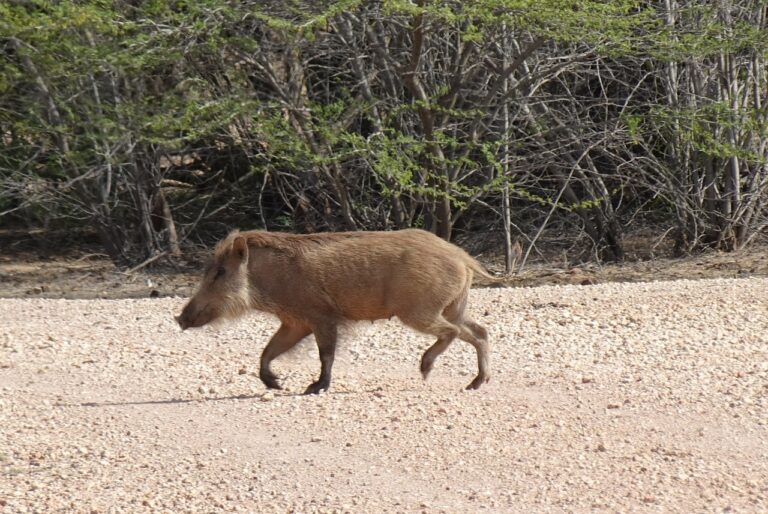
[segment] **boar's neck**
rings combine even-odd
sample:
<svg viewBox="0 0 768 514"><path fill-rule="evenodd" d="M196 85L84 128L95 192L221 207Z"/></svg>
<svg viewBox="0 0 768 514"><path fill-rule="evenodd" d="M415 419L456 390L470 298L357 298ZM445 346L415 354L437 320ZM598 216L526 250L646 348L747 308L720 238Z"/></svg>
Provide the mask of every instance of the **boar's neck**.
<svg viewBox="0 0 768 514"><path fill-rule="evenodd" d="M300 255L288 255L283 252L269 248L253 248L249 260L249 289L252 307L258 310L278 314L290 307L299 299L305 296L305 288L306 284L303 259Z"/></svg>

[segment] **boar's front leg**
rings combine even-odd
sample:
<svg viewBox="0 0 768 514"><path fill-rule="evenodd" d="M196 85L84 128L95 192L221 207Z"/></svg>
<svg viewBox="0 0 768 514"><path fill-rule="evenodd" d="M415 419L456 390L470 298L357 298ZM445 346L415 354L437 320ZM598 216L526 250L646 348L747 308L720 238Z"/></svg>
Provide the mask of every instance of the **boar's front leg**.
<svg viewBox="0 0 768 514"><path fill-rule="evenodd" d="M294 347L298 342L308 335L311 331L307 328L299 324L289 323L283 321L277 332L272 337L262 353L260 365L260 378L267 388L274 389L282 389L277 380L276 375L270 370L270 364L275 358Z"/></svg>
<svg viewBox="0 0 768 514"><path fill-rule="evenodd" d="M318 347L321 364L321 371L319 379L308 386L304 394L316 394L329 388L331 380L331 376L335 353L337 338L337 328L335 324L324 324L313 329L315 337Z"/></svg>

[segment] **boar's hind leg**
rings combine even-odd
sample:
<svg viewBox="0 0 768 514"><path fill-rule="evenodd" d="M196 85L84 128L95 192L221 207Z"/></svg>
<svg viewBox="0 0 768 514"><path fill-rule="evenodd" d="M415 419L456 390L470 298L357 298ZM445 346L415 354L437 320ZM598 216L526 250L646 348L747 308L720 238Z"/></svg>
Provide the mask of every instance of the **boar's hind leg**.
<svg viewBox="0 0 768 514"><path fill-rule="evenodd" d="M449 336L450 337L439 337L436 342L425 351L421 359L420 369L423 379L426 380L433 367L435 359L446 350L454 338Z"/></svg>
<svg viewBox="0 0 768 514"><path fill-rule="evenodd" d="M488 332L484 327L473 321L468 319L463 320L463 325L469 329L475 337L479 339L488 340Z"/></svg>
<svg viewBox="0 0 768 514"><path fill-rule="evenodd" d="M276 377L270 368L271 361L280 355L294 347L298 342L309 334L310 330L300 325L282 323L279 329L272 337L262 353L260 367L260 378L267 388L274 389L281 389Z"/></svg>
<svg viewBox="0 0 768 514"><path fill-rule="evenodd" d="M422 356L420 370L424 379L427 378L433 367L435 359L444 352L460 332L459 328L445 319L439 314L435 320L425 321L420 319L406 318L401 317L403 323L421 332L439 337L436 342L426 350Z"/></svg>
<svg viewBox="0 0 768 514"><path fill-rule="evenodd" d="M486 329L473 321L466 319L460 323L461 329L459 338L471 344L475 347L477 353L478 369L478 374L475 378L465 389L477 389L484 383L488 382L490 378L489 367L489 352L488 335Z"/></svg>
<svg viewBox="0 0 768 514"><path fill-rule="evenodd" d="M308 386L304 394L315 394L328 389L330 385L332 368L334 360L337 337L337 329L336 325L324 325L313 329L313 330L318 347L321 364L321 371L319 379Z"/></svg>
<svg viewBox="0 0 768 514"><path fill-rule="evenodd" d="M486 329L477 323L465 317L464 313L466 306L468 292L465 290L461 295L444 310L444 315L446 319L460 327L459 338L471 344L475 347L477 353L478 369L478 374L475 378L466 388L469 389L478 389L483 383L488 382L490 378L489 369L489 355L488 334Z"/></svg>

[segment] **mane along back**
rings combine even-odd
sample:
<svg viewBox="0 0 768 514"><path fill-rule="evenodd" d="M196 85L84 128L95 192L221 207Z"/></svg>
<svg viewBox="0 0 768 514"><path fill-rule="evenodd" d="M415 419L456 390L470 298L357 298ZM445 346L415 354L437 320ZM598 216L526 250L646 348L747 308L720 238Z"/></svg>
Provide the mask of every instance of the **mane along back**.
<svg viewBox="0 0 768 514"><path fill-rule="evenodd" d="M215 254L218 255L230 247L234 238L239 236L245 238L249 247L258 248L270 248L290 256L300 255L306 251L342 240L365 236L366 232L352 232L301 234L295 234L255 230L243 232L234 231L216 245Z"/></svg>

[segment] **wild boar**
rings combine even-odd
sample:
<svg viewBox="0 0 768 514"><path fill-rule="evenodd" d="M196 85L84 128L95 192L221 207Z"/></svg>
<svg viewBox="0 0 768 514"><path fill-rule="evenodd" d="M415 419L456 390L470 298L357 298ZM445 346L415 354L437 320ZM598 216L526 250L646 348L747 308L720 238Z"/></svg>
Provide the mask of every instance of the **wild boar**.
<svg viewBox="0 0 768 514"><path fill-rule="evenodd" d="M235 318L252 309L274 314L282 323L264 349L260 361L260 378L268 388L281 389L276 376L270 369L270 363L311 333L315 335L321 363L320 378L308 386L305 395L329 389L337 339L337 326L344 321L375 320L396 317L404 324L420 332L436 336L438 340L424 352L419 369L426 380L436 359L457 337L473 345L477 352L478 374L466 388L475 390L490 379L488 334L485 328L468 318L465 312L470 287L475 273L493 280L480 264L463 250L423 230L409 229L389 232L350 232L303 235L259 231L233 232L216 245L211 263L205 271L199 289L176 318L182 330L201 326L220 318Z"/></svg>

